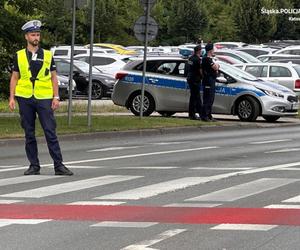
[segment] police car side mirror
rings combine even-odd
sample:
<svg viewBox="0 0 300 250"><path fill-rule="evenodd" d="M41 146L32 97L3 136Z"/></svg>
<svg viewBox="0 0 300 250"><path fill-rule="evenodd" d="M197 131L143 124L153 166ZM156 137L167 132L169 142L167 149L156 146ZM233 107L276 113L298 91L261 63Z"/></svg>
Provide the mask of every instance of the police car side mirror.
<svg viewBox="0 0 300 250"><path fill-rule="evenodd" d="M221 83L227 84L228 82L228 81L225 77L221 76L216 78L216 82Z"/></svg>

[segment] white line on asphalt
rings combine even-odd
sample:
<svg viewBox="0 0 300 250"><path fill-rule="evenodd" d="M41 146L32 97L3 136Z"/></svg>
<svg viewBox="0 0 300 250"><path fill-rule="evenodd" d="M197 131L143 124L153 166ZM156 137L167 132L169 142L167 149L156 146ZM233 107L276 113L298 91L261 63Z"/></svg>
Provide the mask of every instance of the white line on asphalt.
<svg viewBox="0 0 300 250"><path fill-rule="evenodd" d="M277 150L271 151L264 152L267 154L274 153L284 153L293 152L300 151L300 148L286 148L284 149Z"/></svg>
<svg viewBox="0 0 300 250"><path fill-rule="evenodd" d="M13 197L34 198L38 198L56 195L76 191L82 190L94 187L101 186L105 185L119 182L126 181L143 177L141 176L131 176L111 175L106 175L108 176L103 176L95 178L88 179L77 181L69 182L61 184L52 185L28 190L17 192L1 195L0 196L5 197Z"/></svg>
<svg viewBox="0 0 300 250"><path fill-rule="evenodd" d="M12 168L20 166L21 165L4 165L0 166L0 168Z"/></svg>
<svg viewBox="0 0 300 250"><path fill-rule="evenodd" d="M191 141L187 141L183 142L162 142L150 143L148 144L155 145L175 145L188 143Z"/></svg>
<svg viewBox="0 0 300 250"><path fill-rule="evenodd" d="M113 206L123 204L126 202L109 201L78 201L76 202L69 203L66 205L82 205L87 206L91 205L104 206Z"/></svg>
<svg viewBox="0 0 300 250"><path fill-rule="evenodd" d="M186 231L188 230L186 229L172 229L174 230L170 230L160 233L162 234L157 235L155 239L150 240L146 240L126 247L121 249L122 250L150 250L150 249L154 250L154 248L148 248L151 246L169 238L174 237L174 236Z"/></svg>
<svg viewBox="0 0 300 250"><path fill-rule="evenodd" d="M216 207L221 205L223 204L209 203L172 203L174 204L169 204L162 206L165 207Z"/></svg>
<svg viewBox="0 0 300 250"><path fill-rule="evenodd" d="M116 169L143 169L152 170L150 169L157 170L162 170L175 169L180 167L164 166L138 166L136 167L120 167Z"/></svg>
<svg viewBox="0 0 300 250"><path fill-rule="evenodd" d="M130 222L108 221L104 221L99 223L91 225L91 227L110 227L127 228L145 228L158 224L157 222Z"/></svg>
<svg viewBox="0 0 300 250"><path fill-rule="evenodd" d="M129 146L127 147L113 147L103 148L91 150L86 151L89 152L100 152L113 151L120 150L133 149L141 147L144 147L142 146Z"/></svg>
<svg viewBox="0 0 300 250"><path fill-rule="evenodd" d="M293 197L285 200L281 202L294 203L300 203L300 195Z"/></svg>
<svg viewBox="0 0 300 250"><path fill-rule="evenodd" d="M276 227L277 227L277 225L273 225L255 224L222 224L215 226L210 229L215 230L235 230L242 231L240 230L253 231L267 231Z"/></svg>
<svg viewBox="0 0 300 250"><path fill-rule="evenodd" d="M62 178L62 176L56 176L36 175L30 175L26 176L22 176L9 178L4 179L0 179L0 186L12 185L17 184L33 182L38 181L50 179L57 178Z"/></svg>
<svg viewBox="0 0 300 250"><path fill-rule="evenodd" d="M0 227L2 227L15 224L21 224L30 225L34 225L42 223L51 221L52 220L35 219L0 219Z"/></svg>
<svg viewBox="0 0 300 250"><path fill-rule="evenodd" d="M28 166L25 166L21 167L16 167L4 169L0 169L0 172L5 172L17 170L23 170L28 168Z"/></svg>
<svg viewBox="0 0 300 250"><path fill-rule="evenodd" d="M274 140L264 141L250 142L249 144L253 145L266 144L274 143L283 142L292 141L292 139L280 139L278 140Z"/></svg>
<svg viewBox="0 0 300 250"><path fill-rule="evenodd" d="M20 202L24 202L21 200L1 200L0 198L0 204L11 204Z"/></svg>
<svg viewBox="0 0 300 250"><path fill-rule="evenodd" d="M250 167L235 167L237 168L233 167L194 167L189 169L196 170L211 170L215 171L222 170L243 170L254 169Z"/></svg>
<svg viewBox="0 0 300 250"><path fill-rule="evenodd" d="M212 177L189 177L181 178L169 181L162 182L158 183L129 190L115 193L94 198L94 199L115 200L136 200L144 198L148 198L154 196L172 191L176 191L177 190L182 189L203 183L205 183L214 178L214 176Z"/></svg>
<svg viewBox="0 0 300 250"><path fill-rule="evenodd" d="M245 183L228 188L213 192L203 195L188 199L185 201L205 201L228 202L233 201L247 197L264 192L270 190L298 181L298 179L271 178L261 178L263 179L256 180L251 182Z"/></svg>
<svg viewBox="0 0 300 250"><path fill-rule="evenodd" d="M68 164L74 164L92 162L97 162L102 161L115 160L131 158L144 157L144 156L161 155L166 154L179 153L190 152L204 150L212 149L216 149L220 147L214 146L210 146L212 147L205 147L188 149L184 149L167 151L162 151L146 153L136 154L130 155L126 155L111 157L99 158L82 160L65 162L63 163ZM52 166L52 164L44 164L40 166Z"/></svg>
<svg viewBox="0 0 300 250"><path fill-rule="evenodd" d="M276 169L282 171L284 170L285 171L300 171L300 168L285 168L281 169Z"/></svg>
<svg viewBox="0 0 300 250"><path fill-rule="evenodd" d="M300 205L293 205L277 204L273 204L271 205L265 206L265 208L269 208L284 209L300 209Z"/></svg>
<svg viewBox="0 0 300 250"><path fill-rule="evenodd" d="M65 166L71 169L95 169L106 168L103 166L95 166L79 165L67 165ZM50 167L49 165L49 168L54 167L52 166Z"/></svg>

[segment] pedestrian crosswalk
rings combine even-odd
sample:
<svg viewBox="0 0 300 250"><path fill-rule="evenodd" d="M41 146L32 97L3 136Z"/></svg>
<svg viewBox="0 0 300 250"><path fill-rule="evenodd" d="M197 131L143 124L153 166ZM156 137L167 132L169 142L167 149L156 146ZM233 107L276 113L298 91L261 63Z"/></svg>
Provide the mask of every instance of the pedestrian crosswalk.
<svg viewBox="0 0 300 250"><path fill-rule="evenodd" d="M106 169L106 174L92 178L82 176L64 177L52 175L22 176L0 178L0 187L5 188L0 190L0 205L38 203L40 199L52 197L55 205L55 198L59 198L59 203L71 206L127 206L139 202L139 205L151 204L149 200L160 197L160 207L181 209L205 208L210 209L230 206L234 208L235 202L262 195L266 197L273 192L279 192L283 189L289 188L294 189L299 188L300 178L278 178L278 176L260 178L254 177L230 183L230 178L250 174L261 173L263 168L267 171L288 168L297 164L286 164L282 165L258 168L250 168L246 167L234 168L229 173L227 168L219 168L225 173L215 175L212 171L211 175L203 174L206 168L189 168L194 171L194 176L182 177L170 175L163 178L164 180L149 179L147 172L149 167L140 166L139 171L145 171L144 175L124 174L128 170L132 172L131 168L117 168L113 170L119 173L111 175ZM279 200L266 199L261 209L300 209L300 193L293 192L293 196L282 192ZM244 230L267 231L276 228L276 224L253 224L221 223L210 227L211 230ZM94 227L146 228L158 225L160 221L146 221L142 222L134 221L112 221L95 222L90 224ZM38 224L53 221L50 219L46 220L36 219L10 220L6 218L1 218L1 208L0 211L0 228L14 224ZM81 195L76 201L74 193L84 193L88 190L92 190L89 200L83 200ZM204 192L206 186L214 182L223 181L228 180L214 187L210 186L209 191ZM172 171L179 168L161 166L157 171ZM168 194L179 193L178 199ZM119 185L115 190L114 185ZM186 192L187 188L191 192ZM164 196L169 198L164 200ZM252 206L249 202L248 207Z"/></svg>

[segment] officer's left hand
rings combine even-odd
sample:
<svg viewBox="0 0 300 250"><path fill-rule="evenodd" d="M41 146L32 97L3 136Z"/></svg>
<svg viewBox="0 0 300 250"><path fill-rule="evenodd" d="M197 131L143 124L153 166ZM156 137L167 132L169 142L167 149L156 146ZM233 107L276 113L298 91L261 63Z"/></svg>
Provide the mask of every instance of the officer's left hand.
<svg viewBox="0 0 300 250"><path fill-rule="evenodd" d="M52 101L52 109L55 110L59 108L59 100L54 98Z"/></svg>

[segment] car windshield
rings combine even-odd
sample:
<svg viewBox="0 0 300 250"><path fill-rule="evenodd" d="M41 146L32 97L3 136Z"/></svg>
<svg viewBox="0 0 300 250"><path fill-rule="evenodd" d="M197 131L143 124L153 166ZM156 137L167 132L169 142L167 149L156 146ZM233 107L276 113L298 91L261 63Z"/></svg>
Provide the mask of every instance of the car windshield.
<svg viewBox="0 0 300 250"><path fill-rule="evenodd" d="M83 61L81 61L77 60L79 61L74 61L74 65L79 68L79 69L85 73L87 73L88 75L89 71L89 64ZM97 69L98 68L92 67L92 68L92 72L95 73L100 73L102 72Z"/></svg>
<svg viewBox="0 0 300 250"><path fill-rule="evenodd" d="M241 51L237 51L237 54L241 56L241 57L246 59L247 61L252 63L261 62L260 60L249 54L245 52Z"/></svg>
<svg viewBox="0 0 300 250"><path fill-rule="evenodd" d="M251 81L257 81L258 79L252 75L240 69L230 65L222 63L221 65L220 63L221 68L224 72L228 74L234 78L240 78Z"/></svg>
<svg viewBox="0 0 300 250"><path fill-rule="evenodd" d="M297 71L299 78L300 76L300 65L296 65L292 67Z"/></svg>

